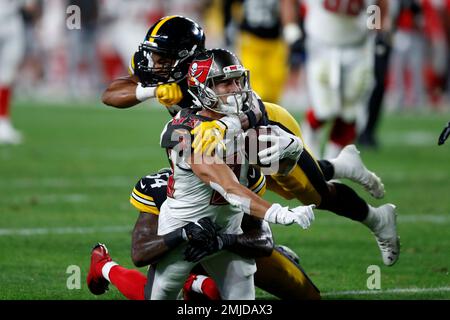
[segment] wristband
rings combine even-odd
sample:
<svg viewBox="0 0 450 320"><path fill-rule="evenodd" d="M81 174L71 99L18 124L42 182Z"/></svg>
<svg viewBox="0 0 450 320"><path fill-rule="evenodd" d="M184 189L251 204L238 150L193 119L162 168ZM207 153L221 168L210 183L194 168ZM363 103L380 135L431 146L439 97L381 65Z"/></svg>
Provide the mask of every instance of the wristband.
<svg viewBox="0 0 450 320"><path fill-rule="evenodd" d="M136 88L136 99L142 102L150 98L154 98L155 96L156 87L143 87L141 83L139 82Z"/></svg>
<svg viewBox="0 0 450 320"><path fill-rule="evenodd" d="M300 28L297 24L293 23L290 23L283 27L283 37L286 42L290 45L291 45L296 41L302 37L302 32Z"/></svg>

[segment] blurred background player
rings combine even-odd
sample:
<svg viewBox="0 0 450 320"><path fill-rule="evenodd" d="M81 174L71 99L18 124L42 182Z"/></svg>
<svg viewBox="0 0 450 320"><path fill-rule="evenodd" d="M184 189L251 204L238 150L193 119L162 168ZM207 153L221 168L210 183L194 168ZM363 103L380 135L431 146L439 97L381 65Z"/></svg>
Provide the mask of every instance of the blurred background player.
<svg viewBox="0 0 450 320"><path fill-rule="evenodd" d="M366 147L375 148L379 145L376 138L376 130L380 118L383 101L386 90L386 83L389 66L389 59L391 54L392 44L392 36L394 31L393 27L388 30L381 30L375 34L375 40L374 61L373 68L374 80L375 82L367 104L367 119L360 119L360 124L358 130L358 144ZM398 12L397 8L400 3L396 1L390 3L389 9L389 13L393 26L395 23Z"/></svg>
<svg viewBox="0 0 450 320"><path fill-rule="evenodd" d="M67 0L67 6L77 5L80 9L81 15L80 19L81 25L81 29L67 30L67 45L68 67L68 81L71 98L76 100L83 96L94 96L100 89L100 67L97 57L97 34L99 30L100 0Z"/></svg>
<svg viewBox="0 0 450 320"><path fill-rule="evenodd" d="M19 144L22 140L22 134L14 128L11 122L10 115L10 110L14 81L17 74L24 55L25 41L25 37L24 22L20 11L23 5L27 5L26 1L20 1L0 0L0 144Z"/></svg>
<svg viewBox="0 0 450 320"><path fill-rule="evenodd" d="M105 47L101 50L113 50L118 53L124 66L128 66L130 57L132 56L136 49L142 41L142 35L146 34L148 27L164 16L164 1L160 0L107 0L102 2L100 9L101 18L104 25L102 35L106 39L100 43Z"/></svg>
<svg viewBox="0 0 450 320"><path fill-rule="evenodd" d="M314 155L321 157L321 141L320 130L326 122L333 121L329 138L326 144L324 154L324 158L334 158L343 147L353 142L356 137L356 122L358 113L363 111L373 84L373 41L369 36L367 8L369 4L378 4L381 12L381 17L385 18L388 6L387 0L372 1L368 0L316 0L307 1L307 13L305 19L305 31L307 35L307 61L306 66L308 90L311 108L307 111L304 124L302 125L305 141L310 147ZM382 20L380 26L385 24L386 19Z"/></svg>
<svg viewBox="0 0 450 320"><path fill-rule="evenodd" d="M424 20L422 0L399 0L398 15L396 22L396 31L393 37L392 59L392 99L391 103L394 110L401 111L408 107L417 109L424 107L426 102L424 74L425 41L424 32Z"/></svg>
<svg viewBox="0 0 450 320"><path fill-rule="evenodd" d="M244 0L238 1L224 0L224 17L226 46L231 48L236 44L236 51L244 64L252 73L251 86L264 101L278 103L282 96L288 73L288 58L290 48L303 36L298 23L297 15L299 11L297 0ZM235 30L239 28L239 33Z"/></svg>

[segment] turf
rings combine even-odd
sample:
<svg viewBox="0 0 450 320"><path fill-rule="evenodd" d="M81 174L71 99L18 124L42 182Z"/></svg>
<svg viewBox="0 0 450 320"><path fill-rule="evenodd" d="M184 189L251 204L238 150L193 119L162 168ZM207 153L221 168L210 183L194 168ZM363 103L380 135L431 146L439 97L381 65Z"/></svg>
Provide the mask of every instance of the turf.
<svg viewBox="0 0 450 320"><path fill-rule="evenodd" d="M126 267L133 267L130 257L130 233L138 213L128 203L129 193L139 177L167 166L166 158L159 146L159 135L169 116L160 106L149 105L127 110L117 110L97 104L72 105L49 105L21 102L14 106L13 115L16 126L24 133L25 143L18 146L0 146L0 299L124 299L115 288L99 297L91 295L85 283L91 247L99 241L107 244L114 259ZM368 167L382 176L387 192L385 199L374 201L356 185L357 192L376 206L389 201L397 205L402 249L400 261L393 267L384 267L374 238L364 226L326 212L318 212L313 227L306 232L296 227L273 226L275 242L290 246L300 255L302 265L327 299L450 299L450 145L437 146L437 138L450 114L387 115L380 126L380 150L362 150L362 156ZM381 271L381 290L371 291L367 288L367 268L371 265L378 265ZM67 289L69 275L66 271L72 264L80 268L81 289ZM259 289L256 296L261 299L273 298ZM287 203L269 192L266 199Z"/></svg>

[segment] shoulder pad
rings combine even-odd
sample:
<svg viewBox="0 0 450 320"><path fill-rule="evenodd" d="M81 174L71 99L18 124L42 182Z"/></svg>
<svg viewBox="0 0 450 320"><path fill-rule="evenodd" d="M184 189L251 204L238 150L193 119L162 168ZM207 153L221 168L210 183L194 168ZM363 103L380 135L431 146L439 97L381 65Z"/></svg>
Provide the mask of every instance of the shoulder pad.
<svg viewBox="0 0 450 320"><path fill-rule="evenodd" d="M135 207L142 212L146 212L155 214L159 214L159 210L162 204L166 200L167 187L167 183L168 179L171 174L170 168L167 170L161 171L155 174L148 175L140 179L135 186L131 194L130 199L131 204Z"/></svg>
<svg viewBox="0 0 450 320"><path fill-rule="evenodd" d="M202 118L198 116L190 109L183 109L167 124L161 136L161 147L166 148L173 148L180 143L191 144L192 138L191 130L197 126L202 120Z"/></svg>

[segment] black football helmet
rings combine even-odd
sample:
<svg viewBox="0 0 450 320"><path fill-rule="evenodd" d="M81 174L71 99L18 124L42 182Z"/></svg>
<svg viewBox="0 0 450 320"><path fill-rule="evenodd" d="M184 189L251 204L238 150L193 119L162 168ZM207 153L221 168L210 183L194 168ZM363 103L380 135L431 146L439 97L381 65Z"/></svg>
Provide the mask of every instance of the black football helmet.
<svg viewBox="0 0 450 320"><path fill-rule="evenodd" d="M139 77L144 86L153 86L163 83L178 82L182 80L186 77L188 67L191 57L205 50L205 35L203 30L197 23L190 19L182 16L174 15L164 17L150 27L144 40L140 45L138 51L143 58L138 62L136 66ZM170 59L171 63L162 67L154 67L152 57L153 53L157 54L166 59Z"/></svg>
<svg viewBox="0 0 450 320"><path fill-rule="evenodd" d="M193 102L196 106L209 109L216 112L224 114L239 114L249 106L253 97L249 79L249 71L245 69L235 54L225 49L211 49L197 55L190 64L188 74L188 91L194 98ZM239 90L223 94L217 93L215 88L217 83L230 79L239 79Z"/></svg>

